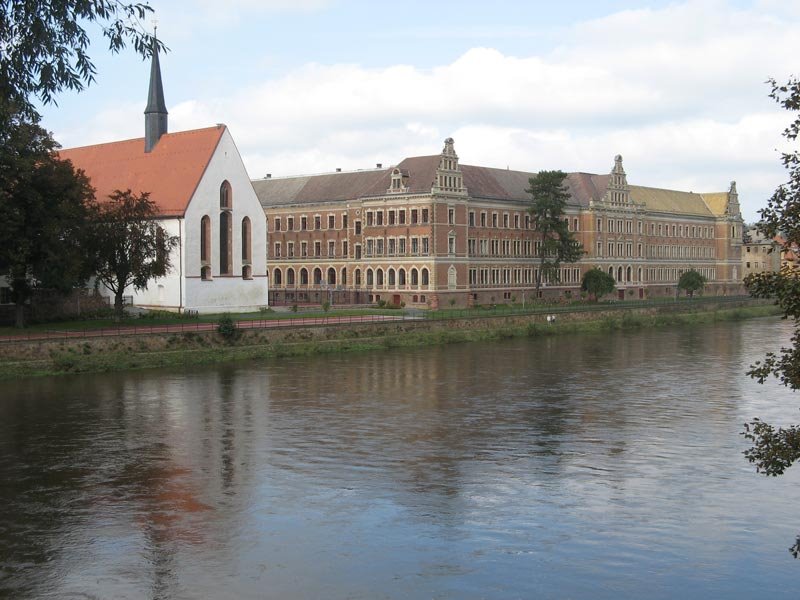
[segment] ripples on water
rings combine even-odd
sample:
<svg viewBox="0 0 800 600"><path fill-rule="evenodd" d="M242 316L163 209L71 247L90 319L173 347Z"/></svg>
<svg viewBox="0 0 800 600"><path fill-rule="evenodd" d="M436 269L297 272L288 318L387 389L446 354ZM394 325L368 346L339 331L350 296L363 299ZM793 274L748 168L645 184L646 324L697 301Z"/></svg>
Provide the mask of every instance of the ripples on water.
<svg viewBox="0 0 800 600"><path fill-rule="evenodd" d="M40 598L715 598L794 597L799 564L786 551L799 527L797 473L771 480L757 475L742 457L741 423L757 415L784 423L797 419L797 398L775 384L759 386L742 375L749 364L790 337L787 324L774 319L706 327L453 346L205 368L189 372L162 371L41 380L0 386L0 595Z"/></svg>

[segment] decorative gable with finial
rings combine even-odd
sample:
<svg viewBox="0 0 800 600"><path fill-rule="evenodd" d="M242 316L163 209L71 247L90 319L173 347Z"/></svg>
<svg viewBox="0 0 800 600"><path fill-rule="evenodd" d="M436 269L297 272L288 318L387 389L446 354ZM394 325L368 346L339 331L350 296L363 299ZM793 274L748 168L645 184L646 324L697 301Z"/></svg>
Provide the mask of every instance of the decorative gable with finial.
<svg viewBox="0 0 800 600"><path fill-rule="evenodd" d="M738 194L735 181L731 181L730 188L728 192L728 201L726 205L725 214L731 217L741 217L740 208L738 200Z"/></svg>
<svg viewBox="0 0 800 600"><path fill-rule="evenodd" d="M614 161L614 166L611 172L607 186L607 190L605 196L605 201L614 204L630 204L630 188L628 184L626 174L622 162L622 155L616 155Z"/></svg>
<svg viewBox="0 0 800 600"><path fill-rule="evenodd" d="M444 144L432 189L432 193L441 193L462 195L466 196L467 191L463 184L463 176L459 165L458 158L454 148L454 142L453 138L446 138Z"/></svg>

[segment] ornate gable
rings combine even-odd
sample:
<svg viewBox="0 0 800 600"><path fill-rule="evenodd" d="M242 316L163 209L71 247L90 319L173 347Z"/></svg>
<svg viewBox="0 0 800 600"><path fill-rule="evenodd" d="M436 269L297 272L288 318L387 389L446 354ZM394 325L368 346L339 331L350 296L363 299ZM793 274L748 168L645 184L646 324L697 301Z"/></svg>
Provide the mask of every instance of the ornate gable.
<svg viewBox="0 0 800 600"><path fill-rule="evenodd" d="M432 188L432 193L443 193L450 194L467 195L467 191L463 184L463 177L461 169L459 165L458 157L455 151L453 138L447 138L444 143L444 147L440 156L439 166L438 166Z"/></svg>
<svg viewBox="0 0 800 600"><path fill-rule="evenodd" d="M622 155L615 155L615 163L610 174L604 199L605 202L616 205L631 204L630 193L630 189L622 162Z"/></svg>

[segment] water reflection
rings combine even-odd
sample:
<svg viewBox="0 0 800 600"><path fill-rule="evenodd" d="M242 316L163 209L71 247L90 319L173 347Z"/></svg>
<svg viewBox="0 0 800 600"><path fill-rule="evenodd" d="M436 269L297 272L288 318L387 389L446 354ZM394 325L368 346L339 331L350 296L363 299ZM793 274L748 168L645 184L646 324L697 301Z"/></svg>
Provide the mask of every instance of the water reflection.
<svg viewBox="0 0 800 600"><path fill-rule="evenodd" d="M170 371L55 379L4 385L0 390L0 504L0 590L16 597L263 597L392 598L621 597L746 597L787 597L796 565L784 549L793 541L797 475L769 481L754 475L741 457L740 423L754 415L793 419L796 399L780 387L759 387L742 376L747 364L788 336L787 324L772 320L685 329L516 341L293 360L181 372Z"/></svg>

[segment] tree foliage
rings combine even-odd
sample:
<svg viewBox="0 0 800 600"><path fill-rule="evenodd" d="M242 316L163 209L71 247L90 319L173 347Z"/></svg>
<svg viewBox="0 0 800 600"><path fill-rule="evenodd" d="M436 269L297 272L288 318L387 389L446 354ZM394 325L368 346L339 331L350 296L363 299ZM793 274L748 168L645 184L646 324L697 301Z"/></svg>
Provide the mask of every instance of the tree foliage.
<svg viewBox="0 0 800 600"><path fill-rule="evenodd" d="M583 248L570 232L565 214L565 208L570 195L564 181L567 175L561 171L541 171L529 180L530 189L526 190L531 195L532 201L529 211L532 218L532 224L536 239L534 254L540 264L535 280L537 294L543 281L557 283L560 279L560 267L562 263L573 263L579 260L584 253Z"/></svg>
<svg viewBox="0 0 800 600"><path fill-rule="evenodd" d="M677 284L678 289L686 291L690 297L693 297L695 292L701 291L704 287L707 279L698 272L694 270L690 270L682 273Z"/></svg>
<svg viewBox="0 0 800 600"><path fill-rule="evenodd" d="M744 282L751 295L761 298L772 298L783 311L783 318L794 321L794 330L790 347L781 349L778 353L770 353L751 367L748 374L762 383L772 376L794 391L800 388L800 272L795 265L783 266L779 273L766 272L749 275ZM777 188L760 214L762 219L758 227L765 236L782 241L782 251L796 253L800 243L800 153L796 149L781 154L781 160L788 173L788 181ZM746 459L755 464L758 472L773 476L780 475L800 458L800 427L777 428L759 419L755 419L745 425L744 436L753 444L745 453ZM769 96L787 110L796 113L800 110L800 79L792 77L784 86L770 79L771 91ZM783 135L795 149L800 130L800 116L795 116L790 125L784 130ZM800 536L790 550L796 559L800 553Z"/></svg>
<svg viewBox="0 0 800 600"><path fill-rule="evenodd" d="M0 6L0 98L30 116L35 113L33 102L36 97L46 104L54 103L56 94L66 89L80 91L95 80L96 69L89 55L90 37L84 25L91 24L99 26L112 53L120 52L129 42L141 56L148 56L153 46L152 37L145 32L141 22L153 10L148 3L129 3L118 0L36 0L14 1L4 0Z"/></svg>
<svg viewBox="0 0 800 600"><path fill-rule="evenodd" d="M126 288L131 287L137 290L144 290L150 280L165 276L171 269L170 251L179 243L176 237L167 235L163 228L155 221L158 215L156 205L149 197L149 193L135 194L130 190L122 191L117 190L99 207L93 229L94 256L96 261L95 270L97 281L114 294L114 308L117 319L123 317L123 295Z"/></svg>
<svg viewBox="0 0 800 600"><path fill-rule="evenodd" d="M13 113L0 134L3 149L0 153L0 266L0 272L8 281L16 307L16 326L24 326L24 305L37 287L66 292L87 280L90 267L87 250L89 216L93 206L93 190L83 172L76 172L70 162L59 160L56 153L57 144L46 130L39 126L35 117L30 119L19 113Z"/></svg>
<svg viewBox="0 0 800 600"><path fill-rule="evenodd" d="M586 272L583 277L581 285L581 289L589 294L595 301L601 297L613 292L615 288L615 281L612 276L598 268L594 268Z"/></svg>

